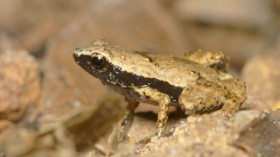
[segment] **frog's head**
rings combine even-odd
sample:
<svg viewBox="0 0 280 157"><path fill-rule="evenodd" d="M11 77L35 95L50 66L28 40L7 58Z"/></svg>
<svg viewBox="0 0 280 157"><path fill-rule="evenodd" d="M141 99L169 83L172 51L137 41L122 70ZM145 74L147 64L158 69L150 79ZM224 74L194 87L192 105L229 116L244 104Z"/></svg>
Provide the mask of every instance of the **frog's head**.
<svg viewBox="0 0 280 157"><path fill-rule="evenodd" d="M116 45L113 45L109 42L105 40L97 40L90 45L84 48L77 48L74 53L73 56L75 60L76 63L80 65L83 69L95 77L100 79L103 82L107 84L115 84L118 78L117 73L121 70L116 66L115 61L116 63L115 58L120 58L116 55L120 55L114 51L116 49Z"/></svg>
<svg viewBox="0 0 280 157"><path fill-rule="evenodd" d="M110 57L109 53L105 48L104 43L103 45L99 39L98 41L94 42L90 45L84 48L77 48L74 53L73 56L76 63L78 64L85 70L92 75L96 77L100 78L100 74L101 75L108 69Z"/></svg>

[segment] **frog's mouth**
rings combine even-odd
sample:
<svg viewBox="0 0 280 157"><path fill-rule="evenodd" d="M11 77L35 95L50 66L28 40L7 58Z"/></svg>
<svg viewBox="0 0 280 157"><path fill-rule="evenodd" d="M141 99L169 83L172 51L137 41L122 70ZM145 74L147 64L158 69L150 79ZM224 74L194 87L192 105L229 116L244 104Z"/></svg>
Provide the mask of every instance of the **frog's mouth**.
<svg viewBox="0 0 280 157"><path fill-rule="evenodd" d="M76 53L75 54L74 52L73 57L76 63L86 71L95 77L98 77L98 74L94 68L93 69L90 62L91 58L90 56Z"/></svg>
<svg viewBox="0 0 280 157"><path fill-rule="evenodd" d="M80 65L79 56L79 55L75 53L74 52L73 57L76 63Z"/></svg>

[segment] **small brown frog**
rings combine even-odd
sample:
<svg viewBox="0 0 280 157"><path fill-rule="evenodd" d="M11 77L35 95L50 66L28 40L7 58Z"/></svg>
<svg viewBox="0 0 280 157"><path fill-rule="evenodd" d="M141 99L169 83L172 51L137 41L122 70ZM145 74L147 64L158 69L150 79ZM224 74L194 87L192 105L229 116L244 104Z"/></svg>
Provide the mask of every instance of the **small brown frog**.
<svg viewBox="0 0 280 157"><path fill-rule="evenodd" d="M87 47L75 50L74 57L75 61L85 70L96 78L100 79L102 83L107 85L124 95L128 103L128 108L131 115L140 102L148 103L159 106L160 110L158 114L157 125L158 130L156 135L160 136L164 133L168 117L168 113L169 105L174 105L180 108L188 115L197 114L214 111L220 109L226 112L231 113L237 111L246 98L246 87L244 81L233 78L230 74L224 72L226 62L222 53L204 53L200 51L191 53L183 57L168 56L157 54L128 50L120 46L111 43L105 40L97 40Z"/></svg>

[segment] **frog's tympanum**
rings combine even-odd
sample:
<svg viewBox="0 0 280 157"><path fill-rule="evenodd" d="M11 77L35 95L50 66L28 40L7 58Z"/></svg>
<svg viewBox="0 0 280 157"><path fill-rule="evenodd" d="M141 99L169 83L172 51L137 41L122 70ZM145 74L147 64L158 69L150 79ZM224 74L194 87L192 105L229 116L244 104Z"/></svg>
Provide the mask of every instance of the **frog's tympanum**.
<svg viewBox="0 0 280 157"><path fill-rule="evenodd" d="M144 52L128 50L120 46L111 43L105 40L97 40L87 47L75 50L74 57L75 61L85 70L96 78L100 79L102 83L111 87L124 96L129 103L128 108L132 114L139 103L142 102L160 106L160 110L158 114L157 125L158 130L156 134L160 136L164 133L168 117L168 111L169 105L174 105L178 107L188 115L195 114L199 114L214 111L220 109L228 113L232 113L238 110L243 102L246 98L246 87L244 81L233 78L233 76L225 72L226 62L225 58L222 53L212 53L199 51L191 53L182 57L169 56Z"/></svg>

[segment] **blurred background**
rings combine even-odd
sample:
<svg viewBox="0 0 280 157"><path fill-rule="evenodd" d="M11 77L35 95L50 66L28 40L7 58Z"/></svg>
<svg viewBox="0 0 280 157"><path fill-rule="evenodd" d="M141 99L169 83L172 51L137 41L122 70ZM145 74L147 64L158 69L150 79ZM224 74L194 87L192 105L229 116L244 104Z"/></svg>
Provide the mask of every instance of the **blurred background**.
<svg viewBox="0 0 280 157"><path fill-rule="evenodd" d="M87 74L73 61L72 54L75 48L82 47L98 39L102 38L131 49L167 54L180 55L193 50L202 49L208 51L221 51L230 57L232 71L238 77L246 80L249 95L264 101L272 107L279 99L279 84L280 35L280 0L274 0L160 0L78 0L58 0L54 1L44 0L12 0L6 1L0 0L0 63L0 98L0 116L4 122L0 127L4 129L19 124L34 125L34 121L41 124L55 121L86 106L94 106L95 110L107 96L115 93L103 86L100 81Z"/></svg>

